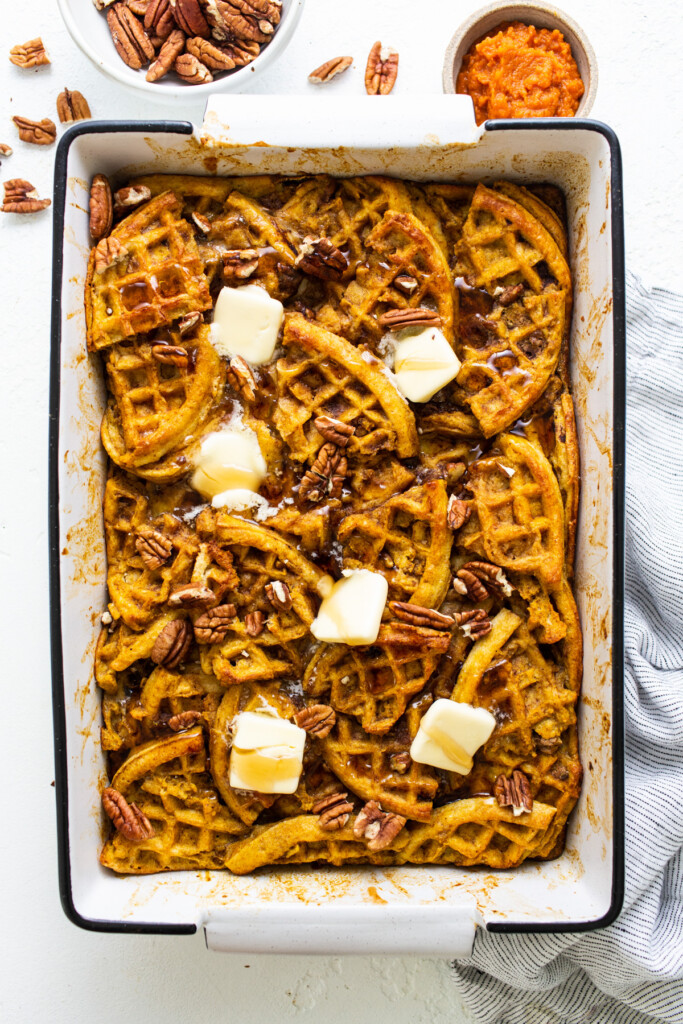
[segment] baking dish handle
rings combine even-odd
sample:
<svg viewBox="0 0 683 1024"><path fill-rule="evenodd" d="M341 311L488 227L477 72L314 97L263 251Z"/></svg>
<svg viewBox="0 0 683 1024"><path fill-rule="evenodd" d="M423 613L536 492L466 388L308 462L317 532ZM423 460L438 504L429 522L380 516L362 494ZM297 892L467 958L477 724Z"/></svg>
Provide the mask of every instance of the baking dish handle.
<svg viewBox="0 0 683 1024"><path fill-rule="evenodd" d="M279 904L266 907L227 908L211 912L204 925L207 948L213 951L234 953L305 954L337 955L346 953L400 955L418 953L422 956L437 956L459 959L471 955L477 925L481 923L475 904L471 902L445 906L424 905L410 906L370 905L336 906Z"/></svg>

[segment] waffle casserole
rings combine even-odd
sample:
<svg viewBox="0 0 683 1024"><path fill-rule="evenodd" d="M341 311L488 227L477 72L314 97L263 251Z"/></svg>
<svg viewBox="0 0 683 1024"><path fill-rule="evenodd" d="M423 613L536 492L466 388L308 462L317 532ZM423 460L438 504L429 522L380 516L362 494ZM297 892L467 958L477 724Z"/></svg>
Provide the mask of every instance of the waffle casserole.
<svg viewBox="0 0 683 1024"><path fill-rule="evenodd" d="M101 855L102 865L123 874L224 868L240 875L264 866L309 863L433 864L506 868L559 855L581 782L576 713L582 662L581 631L571 585L579 486L578 449L568 370L568 345L572 298L562 195L549 185L419 183L378 177L214 178L155 174L125 183L134 204L115 209L114 227L91 251L85 298L89 350L100 353L109 391L101 438L110 461L104 503L109 600L96 653L95 676L103 692L102 740L111 776L102 801L112 825ZM271 349L250 360L249 345L270 331Z"/></svg>

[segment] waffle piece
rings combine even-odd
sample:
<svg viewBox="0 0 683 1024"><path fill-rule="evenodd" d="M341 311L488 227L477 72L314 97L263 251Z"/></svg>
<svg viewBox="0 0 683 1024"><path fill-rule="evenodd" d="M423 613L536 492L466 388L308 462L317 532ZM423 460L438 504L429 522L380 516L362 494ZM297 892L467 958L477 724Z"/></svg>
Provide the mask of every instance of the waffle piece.
<svg viewBox="0 0 683 1024"><path fill-rule="evenodd" d="M417 454L418 442L414 417L406 402L385 374L383 365L371 357L367 359L347 341L307 321L303 316L292 314L286 320L283 341L287 356L277 361L277 385L278 403L273 415L273 423L290 449L293 460L301 462L313 458L324 442L314 425L314 420L324 414L356 428L347 449L349 455L367 457L383 450L395 450L402 458Z"/></svg>
<svg viewBox="0 0 683 1024"><path fill-rule="evenodd" d="M320 743L324 760L328 767L341 781L346 788L365 801L374 800L379 802L384 810L399 814L412 820L425 821L429 819L438 783L436 770L408 759L407 769L405 756L417 731L422 711L415 705L411 705L391 730L381 735L367 734L353 718L338 714L335 727Z"/></svg>
<svg viewBox="0 0 683 1024"><path fill-rule="evenodd" d="M447 259L452 263L457 246L461 241L464 223L467 218L476 186L468 184L438 183L427 183L420 189L439 222L446 243Z"/></svg>
<svg viewBox="0 0 683 1024"><path fill-rule="evenodd" d="M208 286L191 227L181 216L182 203L173 192L166 192L149 201L115 227L108 239L114 262L99 270L95 248L91 253L88 267L85 304L88 347L92 350L99 350L137 334L147 333L195 311L204 311L212 306Z"/></svg>
<svg viewBox="0 0 683 1024"><path fill-rule="evenodd" d="M349 504L354 510L365 509L381 504L396 493L404 491L415 483L415 473L389 453L383 453L370 459L352 457L349 461L346 485L349 491Z"/></svg>
<svg viewBox="0 0 683 1024"><path fill-rule="evenodd" d="M204 673L198 664L189 664L180 672L170 670L162 666L155 667L141 687L138 701L131 706L130 715L150 731L166 727L169 719L186 711L199 711L207 723L212 723L224 691L214 676Z"/></svg>
<svg viewBox="0 0 683 1024"><path fill-rule="evenodd" d="M117 832L106 841L100 857L101 864L121 874L147 874L167 870L181 870L223 867L230 841L245 831L245 827L219 800L208 773L202 728L198 728L166 738L153 741L132 751L112 780L112 786L130 802L135 802L154 828L153 837L137 843L131 842Z"/></svg>
<svg viewBox="0 0 683 1024"><path fill-rule="evenodd" d="M499 181L494 183L493 188L497 193L502 194L513 200L529 212L546 230L552 237L565 260L568 260L568 248L567 233L560 217L549 205L527 188L511 182Z"/></svg>
<svg viewBox="0 0 683 1024"><path fill-rule="evenodd" d="M99 686L108 693L115 693L118 688L117 674L129 668L137 662L150 657L158 636L169 622L183 617L183 613L174 611L163 611L144 629L140 631L133 630L124 622L120 620L111 627L103 627L98 638L95 655L95 677Z"/></svg>
<svg viewBox="0 0 683 1024"><path fill-rule="evenodd" d="M559 584L564 562L564 515L559 487L549 462L533 443L516 435L506 434L498 438L496 447L500 452L474 462L469 469L467 487L474 495L469 503L473 515L459 533L458 542L464 548L503 568L534 575L547 585Z"/></svg>
<svg viewBox="0 0 683 1024"><path fill-rule="evenodd" d="M441 480L432 480L394 496L374 509L360 511L346 516L338 528L337 537L341 545L344 568L370 568L381 572L388 579L390 599L410 602L431 608L438 608L444 599L450 582L449 559L453 536L446 519L448 501L445 482Z"/></svg>

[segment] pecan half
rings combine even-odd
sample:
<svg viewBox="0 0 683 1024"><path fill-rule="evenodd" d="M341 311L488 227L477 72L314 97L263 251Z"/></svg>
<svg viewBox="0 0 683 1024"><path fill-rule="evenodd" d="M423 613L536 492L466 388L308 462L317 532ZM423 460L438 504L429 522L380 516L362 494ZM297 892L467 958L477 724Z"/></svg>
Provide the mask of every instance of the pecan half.
<svg viewBox="0 0 683 1024"><path fill-rule="evenodd" d="M127 6L132 10L135 15L144 19L144 17L150 4L151 0L126 0ZM99 9L97 0L95 0L95 6ZM109 1L113 3L113 0Z"/></svg>
<svg viewBox="0 0 683 1024"><path fill-rule="evenodd" d="M533 801L528 778L524 773L518 770L514 770L510 778L502 774L497 777L494 786L494 795L500 807L510 807L514 813L531 812L533 805Z"/></svg>
<svg viewBox="0 0 683 1024"><path fill-rule="evenodd" d="M153 571L157 569L167 561L171 554L173 546L171 541L160 532L156 530L149 529L138 533L135 540L135 546L147 568Z"/></svg>
<svg viewBox="0 0 683 1024"><path fill-rule="evenodd" d="M497 297L497 301L500 306L506 307L510 305L524 293L524 284L520 283L516 285L503 288L502 292Z"/></svg>
<svg viewBox="0 0 683 1024"><path fill-rule="evenodd" d="M336 722L336 714L332 707L324 704L316 704L304 708L295 714L294 718L297 725L316 738L323 739L330 733Z"/></svg>
<svg viewBox="0 0 683 1024"><path fill-rule="evenodd" d="M187 314L175 323L180 335L188 333L198 325L202 320L202 314L197 311Z"/></svg>
<svg viewBox="0 0 683 1024"><path fill-rule="evenodd" d="M450 630L454 624L453 617L425 607L415 604L397 601L389 601L388 605L398 619L409 624L440 630Z"/></svg>
<svg viewBox="0 0 683 1024"><path fill-rule="evenodd" d="M406 274L399 274L394 278L393 285L404 294L409 296L413 294L418 287L418 283L416 279L410 275Z"/></svg>
<svg viewBox="0 0 683 1024"><path fill-rule="evenodd" d="M176 22L171 5L170 0L150 0L144 16L144 28L149 35L154 35L163 40L167 38L176 27Z"/></svg>
<svg viewBox="0 0 683 1024"><path fill-rule="evenodd" d="M253 637L257 637L263 632L265 625L265 616L263 612L259 610L254 612L248 613L245 617L245 628L248 635Z"/></svg>
<svg viewBox="0 0 683 1024"><path fill-rule="evenodd" d="M33 185L25 179L9 179L4 184L4 200L1 208L2 212L22 214L35 213L48 207L52 204L50 199L39 199L37 191Z"/></svg>
<svg viewBox="0 0 683 1024"><path fill-rule="evenodd" d="M393 621L381 625L378 642L389 647L428 650L445 652L450 644L450 633L441 629L437 629L415 624L411 622Z"/></svg>
<svg viewBox="0 0 683 1024"><path fill-rule="evenodd" d="M336 445L328 442L322 446L312 466L304 475L300 483L299 495L302 500L312 503L320 501L327 495L339 498L347 468L347 460Z"/></svg>
<svg viewBox="0 0 683 1024"><path fill-rule="evenodd" d="M511 596L513 589L500 567L494 564L481 561L469 561L463 566L463 570L470 573L475 576L490 593L496 596Z"/></svg>
<svg viewBox="0 0 683 1024"><path fill-rule="evenodd" d="M113 221L113 200L111 187L106 176L99 174L95 174L90 187L89 210L90 219L89 223L91 236L94 241L99 241L110 233Z"/></svg>
<svg viewBox="0 0 683 1024"><path fill-rule="evenodd" d="M141 22L125 4L117 3L107 10L106 17L111 36L117 52L123 61L134 70L138 70L155 57L154 47ZM145 24L148 19L145 15Z"/></svg>
<svg viewBox="0 0 683 1024"><path fill-rule="evenodd" d="M334 418L327 416L319 416L314 421L315 427L324 439L326 441L335 445L340 448L346 447L355 431L354 427Z"/></svg>
<svg viewBox="0 0 683 1024"><path fill-rule="evenodd" d="M186 39L186 51L191 54L212 70L217 71L233 70L237 64L230 50L210 40L198 36Z"/></svg>
<svg viewBox="0 0 683 1024"><path fill-rule="evenodd" d="M75 90L71 91L66 88L58 95L56 103L59 119L61 123L68 123L80 120L91 118L91 112L88 104L81 92Z"/></svg>
<svg viewBox="0 0 683 1024"><path fill-rule="evenodd" d="M159 343L152 346L152 356L159 362L166 365L175 365L182 369L188 366L189 358L187 350L181 346L173 346L166 343Z"/></svg>
<svg viewBox="0 0 683 1024"><path fill-rule="evenodd" d="M366 92L370 95L386 95L391 92L397 78L399 57L398 52L389 47L383 46L380 41L376 41L373 46L368 57L365 74L365 84Z"/></svg>
<svg viewBox="0 0 683 1024"><path fill-rule="evenodd" d="M237 393L248 403L253 403L256 398L256 381L252 371L247 362L240 356L234 356L230 360L226 373L227 380Z"/></svg>
<svg viewBox="0 0 683 1024"><path fill-rule="evenodd" d="M188 36L201 37L207 38L210 34L210 28L199 0L170 0L170 5L177 24Z"/></svg>
<svg viewBox="0 0 683 1024"><path fill-rule="evenodd" d="M168 36L162 45L156 58L151 64L146 74L146 81L153 82L160 80L174 68L176 60L183 51L185 44L185 34L179 29L175 29Z"/></svg>
<svg viewBox="0 0 683 1024"><path fill-rule="evenodd" d="M30 40L23 44L14 45L10 50L10 62L16 66L22 68L31 68L50 64L51 62L40 36Z"/></svg>
<svg viewBox="0 0 683 1024"><path fill-rule="evenodd" d="M123 795L111 786L103 790L102 799L103 808L119 833L127 840L133 842L142 842L151 838L156 834L149 820L135 803L129 804Z"/></svg>
<svg viewBox="0 0 683 1024"><path fill-rule="evenodd" d="M367 802L357 816L353 828L354 836L358 839L365 839L369 850L375 852L383 849L390 845L406 823L406 819L399 815L383 811L375 800Z"/></svg>
<svg viewBox="0 0 683 1024"><path fill-rule="evenodd" d="M39 121L35 121L21 116L14 116L13 121L17 127L20 139L25 142L37 145L50 145L55 142L57 131L56 126L51 119L45 118Z"/></svg>
<svg viewBox="0 0 683 1024"><path fill-rule="evenodd" d="M324 796L313 804L312 813L320 815L320 826L323 830L330 831L339 830L346 825L353 810L353 804L349 802L347 792L343 791Z"/></svg>
<svg viewBox="0 0 683 1024"><path fill-rule="evenodd" d="M225 283L230 285L236 282L240 282L248 278L258 269L259 255L255 249L245 249L243 250L230 250L222 253L223 267L223 278Z"/></svg>
<svg viewBox="0 0 683 1024"><path fill-rule="evenodd" d="M452 494L448 500L447 511L447 522L449 527L454 531L458 530L469 520L471 513L471 509L468 503Z"/></svg>
<svg viewBox="0 0 683 1024"><path fill-rule="evenodd" d="M172 669L182 662L189 652L192 643L193 631L190 622L185 619L176 619L166 624L155 641L150 657L155 664Z"/></svg>
<svg viewBox="0 0 683 1024"><path fill-rule="evenodd" d="M125 258L127 254L125 246L117 239L111 236L102 239L98 242L95 251L95 272L101 274L111 267Z"/></svg>
<svg viewBox="0 0 683 1024"><path fill-rule="evenodd" d="M272 606L277 610L289 611L292 606L292 598L288 585L281 581L272 581L265 586L266 595Z"/></svg>
<svg viewBox="0 0 683 1024"><path fill-rule="evenodd" d="M123 216L139 205L151 199L151 190L146 186L127 186L116 191L113 196L114 202L113 212L116 217Z"/></svg>
<svg viewBox="0 0 683 1024"><path fill-rule="evenodd" d="M192 608L210 605L215 602L215 596L212 590L207 586L201 583L190 583L174 589L169 596L168 601L169 606L175 608Z"/></svg>
<svg viewBox="0 0 683 1024"><path fill-rule="evenodd" d="M379 325L391 331L399 331L406 328L415 327L440 327L442 322L440 315L436 312L422 307L412 309L397 309L388 311L378 316L377 320Z"/></svg>
<svg viewBox="0 0 683 1024"><path fill-rule="evenodd" d="M212 27L214 37L220 40L229 39L248 40L259 43L268 42L273 34L275 25L280 21L280 6L267 0L214 0L206 9L207 17Z"/></svg>
<svg viewBox="0 0 683 1024"><path fill-rule="evenodd" d="M456 591L466 596L471 600L477 602L482 602L487 600L490 595L477 576L462 567L457 573L453 581L453 586Z"/></svg>
<svg viewBox="0 0 683 1024"><path fill-rule="evenodd" d="M296 265L305 273L323 280L340 280L348 265L348 259L333 243L329 238L315 238L307 236L295 261Z"/></svg>
<svg viewBox="0 0 683 1024"><path fill-rule="evenodd" d="M174 66L176 72L182 80L192 85L208 83L213 81L213 77L208 67L191 54L185 53L176 58Z"/></svg>
<svg viewBox="0 0 683 1024"><path fill-rule="evenodd" d="M235 63L235 67L240 67L245 66L252 62L260 53L260 47L259 43L241 39L229 39L221 43L221 47L231 56Z"/></svg>
<svg viewBox="0 0 683 1024"><path fill-rule="evenodd" d="M474 609L463 612L456 612L454 616L456 623L461 629L465 636L475 641L488 634L491 630L492 626L487 614L483 609Z"/></svg>
<svg viewBox="0 0 683 1024"><path fill-rule="evenodd" d="M224 639L236 614L235 604L223 604L206 612L195 620L194 625L195 636L198 643L205 644L221 643Z"/></svg>
<svg viewBox="0 0 683 1024"><path fill-rule="evenodd" d="M324 84L332 80L333 78L342 73L350 67L353 61L352 56L343 56L333 58L325 62L309 74L308 81L314 84Z"/></svg>
<svg viewBox="0 0 683 1024"><path fill-rule="evenodd" d="M177 732L196 726L203 717L202 712L195 710L186 710L170 717L167 724L172 731Z"/></svg>

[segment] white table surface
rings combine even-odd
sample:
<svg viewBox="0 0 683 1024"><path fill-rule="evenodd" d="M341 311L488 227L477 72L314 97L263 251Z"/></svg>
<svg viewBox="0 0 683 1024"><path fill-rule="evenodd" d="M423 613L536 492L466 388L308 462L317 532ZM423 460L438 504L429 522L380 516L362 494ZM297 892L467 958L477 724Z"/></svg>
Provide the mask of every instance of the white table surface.
<svg viewBox="0 0 683 1024"><path fill-rule="evenodd" d="M68 923L60 908L57 885L48 619L47 519L47 459L51 220L49 212L26 218L0 215L1 366L0 439L4 480L0 518L0 547L3 654L0 761L5 786L0 837L3 950L0 962L0 1017L9 1024L143 1021L148 1024L203 1020L263 1024L282 1021L423 1024L470 1021L454 991L445 962L428 959L223 956L206 952L202 937L180 938L89 934ZM627 263L649 283L681 289L680 253L683 150L680 41L682 24L678 0L622 0L621 4L581 0L566 0L565 8L587 31L597 55L601 76L593 116L614 126L622 142L625 167ZM336 91L361 92L365 56L376 37L400 50L399 93L440 93L442 53L452 32L475 5L453 0L309 0L297 33L280 62L252 88L260 93L307 93L307 73L330 56L348 52L356 57L354 69L332 86ZM96 118L168 116L168 106L146 103L114 86L88 63L64 30L54 0L25 0L3 6L2 50L40 34L48 47L53 65L33 71L16 70L0 52L1 139L15 147L13 156L4 161L0 180L24 176L50 196L54 150L20 143L10 116L55 117L55 97L64 86L84 92ZM172 115L200 120L202 109L189 101L175 107Z"/></svg>

